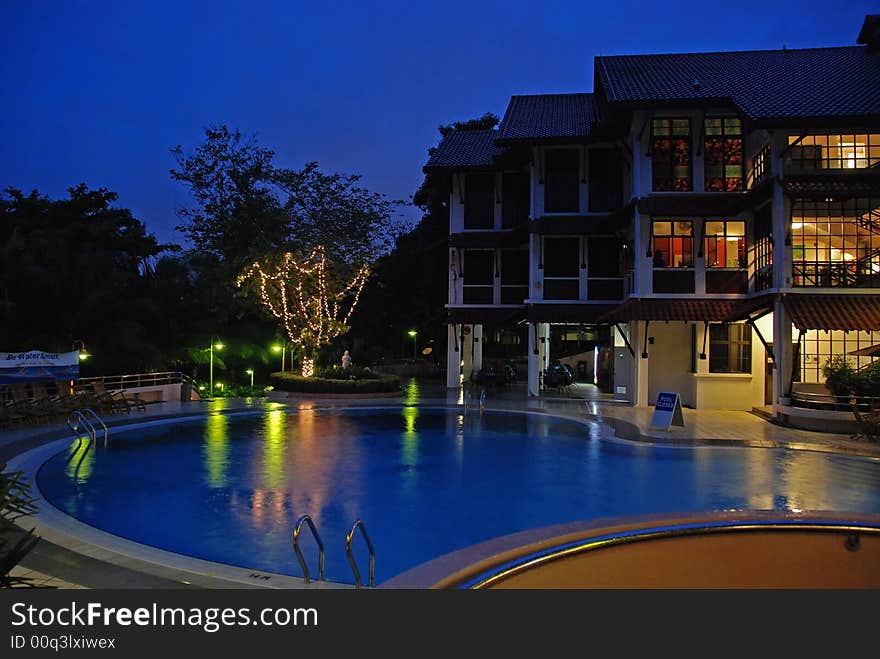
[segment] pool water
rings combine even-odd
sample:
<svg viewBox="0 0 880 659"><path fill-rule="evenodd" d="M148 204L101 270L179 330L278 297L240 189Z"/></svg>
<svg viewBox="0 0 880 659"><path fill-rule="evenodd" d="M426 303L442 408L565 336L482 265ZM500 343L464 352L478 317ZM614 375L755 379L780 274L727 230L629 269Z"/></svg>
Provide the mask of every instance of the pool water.
<svg viewBox="0 0 880 659"><path fill-rule="evenodd" d="M210 416L200 420L112 432L110 447L72 454L72 448L49 459L36 478L43 495L57 507L89 525L138 542L195 557L259 570L302 575L290 542L294 522L302 513L311 515L326 545L327 578L352 583L354 579L345 557L344 537L356 519L363 518L376 549L376 583L442 554L504 534L556 523L620 515L724 509L793 509L880 513L880 461L814 452L752 448L664 447L601 439L601 426L537 414L489 412L464 416L457 410L408 407L336 410L274 410L257 414ZM301 543L313 577L317 571L317 551L306 530ZM360 537L354 541L362 575L366 574L366 553Z"/></svg>

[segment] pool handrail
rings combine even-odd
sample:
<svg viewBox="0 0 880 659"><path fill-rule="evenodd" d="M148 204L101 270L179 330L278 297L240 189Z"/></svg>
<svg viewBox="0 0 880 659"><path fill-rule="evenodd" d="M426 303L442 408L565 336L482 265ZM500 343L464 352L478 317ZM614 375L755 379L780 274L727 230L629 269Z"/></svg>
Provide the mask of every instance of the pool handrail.
<svg viewBox="0 0 880 659"><path fill-rule="evenodd" d="M367 546L369 553L369 578L368 587L373 588L375 584L374 580L375 574L375 555L374 548L365 525L361 518L357 519L346 537L346 554L355 578L355 588L360 589L362 584L361 580L361 576L352 552L351 547L352 542L355 531L359 528Z"/></svg>
<svg viewBox="0 0 880 659"><path fill-rule="evenodd" d="M84 408L81 412L89 415L93 418L102 426L104 433L104 447L106 448L108 445L108 436L109 432L107 426L101 417L90 408ZM94 439L96 440L96 436Z"/></svg>
<svg viewBox="0 0 880 659"><path fill-rule="evenodd" d="M325 554L324 545L315 525L310 516L306 514L301 516L296 523L293 532L293 547L298 560L303 572L304 581L307 584L311 582L310 573L307 565L299 545L299 537L303 524L307 523L318 546L319 550L319 581L325 581Z"/></svg>

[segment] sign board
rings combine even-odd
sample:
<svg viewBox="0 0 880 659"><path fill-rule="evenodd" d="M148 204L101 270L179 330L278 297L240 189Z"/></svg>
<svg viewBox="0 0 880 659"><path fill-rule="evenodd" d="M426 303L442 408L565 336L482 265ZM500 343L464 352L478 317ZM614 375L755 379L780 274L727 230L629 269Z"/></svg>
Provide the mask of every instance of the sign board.
<svg viewBox="0 0 880 659"><path fill-rule="evenodd" d="M79 350L65 353L56 353L36 350L21 352L0 352L0 384L13 384L23 382L35 381L68 380L77 378L79 369Z"/></svg>
<svg viewBox="0 0 880 659"><path fill-rule="evenodd" d="M684 424L682 408L679 394L676 392L659 392L651 422L652 427L668 430L673 426L684 428Z"/></svg>

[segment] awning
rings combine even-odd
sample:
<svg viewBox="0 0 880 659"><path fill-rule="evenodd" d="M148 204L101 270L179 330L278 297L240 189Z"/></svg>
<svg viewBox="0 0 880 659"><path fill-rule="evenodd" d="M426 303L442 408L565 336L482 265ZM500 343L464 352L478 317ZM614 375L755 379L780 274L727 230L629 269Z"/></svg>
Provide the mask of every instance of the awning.
<svg viewBox="0 0 880 659"><path fill-rule="evenodd" d="M783 303L790 315L793 323L799 330L819 329L824 330L850 330L875 331L880 330L880 295L872 294L805 294L787 294L782 297Z"/></svg>
<svg viewBox="0 0 880 659"><path fill-rule="evenodd" d="M608 322L616 322L636 320L663 321L707 321L721 322L730 320L735 316L740 300L645 298L635 298L626 301L605 315L602 319Z"/></svg>
<svg viewBox="0 0 880 659"><path fill-rule="evenodd" d="M447 324L479 324L494 325L513 324L525 317L525 307L467 306L465 307L449 307Z"/></svg>
<svg viewBox="0 0 880 659"><path fill-rule="evenodd" d="M528 306L527 318L531 322L560 323L593 323L600 322L601 317L613 309L617 305L611 304L554 304L532 304Z"/></svg>

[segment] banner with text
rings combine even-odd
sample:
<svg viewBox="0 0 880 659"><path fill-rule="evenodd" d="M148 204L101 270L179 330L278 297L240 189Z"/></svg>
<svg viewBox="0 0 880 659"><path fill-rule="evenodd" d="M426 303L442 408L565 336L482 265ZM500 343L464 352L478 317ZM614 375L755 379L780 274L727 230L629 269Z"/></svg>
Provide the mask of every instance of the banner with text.
<svg viewBox="0 0 880 659"><path fill-rule="evenodd" d="M79 378L79 351L74 351L62 353L31 350L23 352L0 352L0 385L37 381L67 380Z"/></svg>

